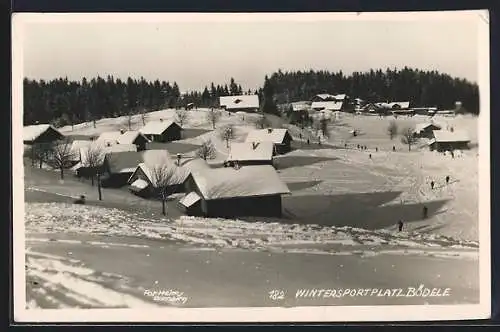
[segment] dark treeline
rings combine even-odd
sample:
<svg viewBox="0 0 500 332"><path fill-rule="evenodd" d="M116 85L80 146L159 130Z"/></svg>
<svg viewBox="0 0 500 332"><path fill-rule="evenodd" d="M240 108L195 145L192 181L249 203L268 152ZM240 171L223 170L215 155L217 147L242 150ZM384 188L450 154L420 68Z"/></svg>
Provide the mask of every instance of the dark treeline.
<svg viewBox="0 0 500 332"><path fill-rule="evenodd" d="M454 109L456 101L461 101L465 109L469 112L477 114L479 110L479 91L478 86L464 79L453 78L449 75L440 73L436 71L424 71L406 67L402 69L371 70L367 72L355 72L351 75L347 76L340 71L335 73L326 71L305 71L285 72L279 71L272 74L269 78L268 84L272 86L276 101L279 104L304 100L309 100L313 96L320 93L344 93L353 98L361 98L367 102L402 101L410 101L412 107L430 107L434 106L440 109Z"/></svg>
<svg viewBox="0 0 500 332"><path fill-rule="evenodd" d="M405 67L404 69L371 70L367 72L356 72L346 77L342 72L314 71L277 72L265 77L263 87L255 91L243 91L242 87L232 78L228 84L206 86L203 90L181 94L177 83L157 80L151 82L143 78L137 79L129 78L123 81L112 76L93 78L89 80L84 78L80 81L71 81L66 78L60 78L48 81L24 79L24 125L38 123L52 123L58 126L80 123L99 119L168 108L186 107L189 103L193 103L198 107L216 107L220 96L247 94L259 94L262 110L268 113L277 113L276 104L284 104L296 101L309 100L315 95L321 93L344 93L353 98L361 98L368 102L393 101L410 101L412 107L436 106L441 109L454 108L455 101L461 101L465 110L478 115L479 109L479 90L476 84L433 71L423 71Z"/></svg>
<svg viewBox="0 0 500 332"><path fill-rule="evenodd" d="M165 108L173 108L184 107L190 103L194 103L198 107L206 107L217 106L219 96L243 94L242 87L232 79L229 84L219 85L212 84L201 92L191 92L182 95L176 82L169 82L156 80L152 82L146 80L142 77L138 79L129 78L123 81L108 75L106 78L99 77L90 79L84 78L80 81L71 81L66 78L60 78L48 81L24 79L24 125L39 123L51 123L57 126L61 126L91 121L99 119L159 110Z"/></svg>

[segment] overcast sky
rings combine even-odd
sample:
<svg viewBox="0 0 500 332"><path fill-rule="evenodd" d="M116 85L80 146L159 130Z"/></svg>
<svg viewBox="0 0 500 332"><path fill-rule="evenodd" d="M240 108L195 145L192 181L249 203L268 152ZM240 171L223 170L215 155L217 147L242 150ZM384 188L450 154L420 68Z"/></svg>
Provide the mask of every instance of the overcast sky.
<svg viewBox="0 0 500 332"><path fill-rule="evenodd" d="M64 22L24 23L23 30L24 77L50 79L61 76L79 80L83 77L105 76L109 74L122 78L143 76L151 80L157 79L178 82L181 91L199 89L213 81L217 84L228 82L231 76L246 89L261 86L265 75L281 69L286 70L321 69L333 71L341 70L345 73L380 68L409 66L422 69L437 70L474 81L478 79L478 19L464 16L464 19L446 20L429 19L397 20L303 20L285 19L277 20L243 21L189 20L172 21L168 19L126 22L110 20L95 22L73 20Z"/></svg>

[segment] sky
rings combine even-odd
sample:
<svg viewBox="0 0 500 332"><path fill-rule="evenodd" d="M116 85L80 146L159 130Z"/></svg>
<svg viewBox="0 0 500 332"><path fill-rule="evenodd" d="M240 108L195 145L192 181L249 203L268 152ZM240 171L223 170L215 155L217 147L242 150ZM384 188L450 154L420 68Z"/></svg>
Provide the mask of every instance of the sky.
<svg viewBox="0 0 500 332"><path fill-rule="evenodd" d="M191 18L176 19L171 16L161 18L124 20L114 19L73 19L67 17L63 20L41 20L23 21L22 26L23 76L35 79L49 79L66 76L70 79L79 80L83 77L91 77L112 75L116 78L143 77L149 80L158 79L178 83L181 91L198 90L211 83L220 84L228 83L232 76L245 89L254 89L262 86L265 75L269 75L278 70L342 70L345 74L379 68L401 68L405 66L427 70L436 70L473 81L478 81L478 16L462 16L449 19L453 14L441 15L439 19L422 17L414 13L411 19L395 19L396 14L384 19L370 17L342 19L323 16L313 19L300 19L296 16L288 16L275 19L232 18L225 20L214 18L207 19Z"/></svg>

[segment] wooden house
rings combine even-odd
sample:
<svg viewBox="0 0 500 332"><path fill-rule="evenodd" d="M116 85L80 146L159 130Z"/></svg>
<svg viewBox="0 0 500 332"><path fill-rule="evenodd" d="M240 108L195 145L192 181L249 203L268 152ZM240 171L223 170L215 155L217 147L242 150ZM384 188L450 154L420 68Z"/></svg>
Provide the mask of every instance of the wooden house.
<svg viewBox="0 0 500 332"><path fill-rule="evenodd" d="M458 150L464 150L469 148L470 139L465 131L454 131L442 130L433 131L434 138L428 143L431 151L436 151L440 152Z"/></svg>
<svg viewBox="0 0 500 332"><path fill-rule="evenodd" d="M438 125L433 123L420 123L415 126L414 132L414 136L420 138L426 138L430 139L434 138L434 134L433 131L441 130L441 126Z"/></svg>
<svg viewBox="0 0 500 332"><path fill-rule="evenodd" d="M293 140L287 129L279 128L268 128L264 129L260 129L252 131L247 135L246 142L252 143L255 142L269 142L273 143L274 147L274 154L283 154L287 153L291 151L291 143Z"/></svg>
<svg viewBox="0 0 500 332"><path fill-rule="evenodd" d="M237 96L224 96L220 97L219 101L220 107L230 112L254 112L252 113L258 112L260 107L259 100L259 95L239 95Z"/></svg>
<svg viewBox="0 0 500 332"><path fill-rule="evenodd" d="M167 121L161 120L159 121L148 122L144 127L139 130L149 141L154 142L160 142L164 143L179 140L181 139L181 134L182 128L176 123L172 121Z"/></svg>
<svg viewBox="0 0 500 332"><path fill-rule="evenodd" d="M241 166L256 165L273 165L274 144L271 142L243 142L241 143L232 143L230 149L229 155L225 162L225 166L231 166L237 165Z"/></svg>

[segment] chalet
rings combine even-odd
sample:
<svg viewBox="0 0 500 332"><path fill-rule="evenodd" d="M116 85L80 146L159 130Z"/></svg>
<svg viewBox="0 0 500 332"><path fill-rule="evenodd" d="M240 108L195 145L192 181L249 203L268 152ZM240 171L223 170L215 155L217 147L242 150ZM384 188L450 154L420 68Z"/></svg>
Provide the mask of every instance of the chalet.
<svg viewBox="0 0 500 332"><path fill-rule="evenodd" d="M23 131L23 140L24 144L29 145L33 145L39 143L51 143L63 139L65 136L54 127L48 124L41 124L35 125L24 126Z"/></svg>
<svg viewBox="0 0 500 332"><path fill-rule="evenodd" d="M423 115L432 115L437 111L437 107L413 107L412 110L416 113L414 114Z"/></svg>
<svg viewBox="0 0 500 332"><path fill-rule="evenodd" d="M130 185L129 190L136 195L144 197L151 197L156 195L154 172L150 166L143 162L140 162L128 179L127 182ZM179 166L172 162L168 167L174 168L174 175L169 180L167 191L170 194L179 193L184 192L184 182L192 171L203 171L211 168L204 160L197 158L195 159L187 160Z"/></svg>
<svg viewBox="0 0 500 332"><path fill-rule="evenodd" d="M71 149L71 157L72 161L79 162L81 159L81 149L83 148L87 148L92 145L92 141L86 140L75 140L72 142Z"/></svg>
<svg viewBox="0 0 500 332"><path fill-rule="evenodd" d="M311 107L312 103L308 101L301 101L297 102L291 103L292 111L296 112L307 111L311 109Z"/></svg>
<svg viewBox="0 0 500 332"><path fill-rule="evenodd" d="M109 153L105 155L103 163L101 182L103 187L121 187L127 184L128 180L134 172L139 164L143 162L143 157L142 152L126 151L128 152L121 152Z"/></svg>
<svg viewBox="0 0 500 332"><path fill-rule="evenodd" d="M429 143L429 147L431 151L436 151L440 152L457 150L468 149L470 141L466 132L462 131L437 130L432 132L434 137Z"/></svg>
<svg viewBox="0 0 500 332"><path fill-rule="evenodd" d="M274 147L274 154L284 154L291 151L291 143L293 140L287 129L277 128L268 128L266 129L261 129L252 131L247 135L246 142L252 143L255 142L269 142L273 143Z"/></svg>
<svg viewBox="0 0 500 332"><path fill-rule="evenodd" d="M136 146L132 144L117 144L108 146L103 144L103 142L99 142L95 141L88 145L80 147L78 155L79 155L79 162L71 168L77 176L88 176L89 172L98 171L102 173L105 169L103 168L106 155L111 153L128 152L136 152L137 150ZM88 160L90 156L91 160Z"/></svg>
<svg viewBox="0 0 500 332"><path fill-rule="evenodd" d="M441 130L441 126L438 125L433 123L420 123L415 126L414 132L414 136L420 138L426 138L430 139L434 138L434 137L433 131Z"/></svg>
<svg viewBox="0 0 500 332"><path fill-rule="evenodd" d="M334 95L328 94L324 93L326 94L318 94L314 96L311 100L313 102L332 101L344 102L348 98L346 94L340 94Z"/></svg>
<svg viewBox="0 0 500 332"><path fill-rule="evenodd" d="M181 139L181 132L182 128L176 123L172 121L167 121L159 120L161 121L148 122L144 127L139 130L149 141L154 142L163 142L163 143L177 140Z"/></svg>
<svg viewBox="0 0 500 332"><path fill-rule="evenodd" d="M225 168L213 169L203 172L192 172L185 181L186 194L179 202L179 206L186 214L194 216L230 218L247 216L282 217L282 202L281 195L290 193L286 184L282 182L274 168L268 165L260 165L258 166L246 166L238 168Z"/></svg>
<svg viewBox="0 0 500 332"><path fill-rule="evenodd" d="M222 96L219 101L220 107L230 112L244 111L245 112L258 112L260 107L258 95L241 95L237 96Z"/></svg>
<svg viewBox="0 0 500 332"><path fill-rule="evenodd" d="M311 109L318 111L324 110L329 111L338 111L342 110L343 104L343 102L339 101L320 101L316 102L312 102Z"/></svg>
<svg viewBox="0 0 500 332"><path fill-rule="evenodd" d="M233 166L237 165L241 166L258 165L273 165L273 160L274 144L271 142L245 142L241 143L232 143L230 150L229 155L225 162L225 166Z"/></svg>
<svg viewBox="0 0 500 332"><path fill-rule="evenodd" d="M132 145L130 144L136 145L137 149L137 151L141 151L146 150L146 144L150 142L147 137L140 132L138 131L126 131L118 137L117 142L119 144L127 144Z"/></svg>

